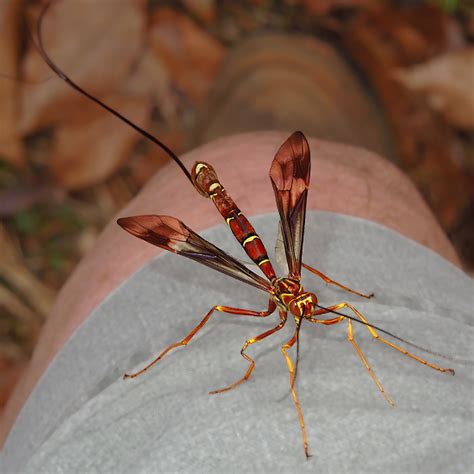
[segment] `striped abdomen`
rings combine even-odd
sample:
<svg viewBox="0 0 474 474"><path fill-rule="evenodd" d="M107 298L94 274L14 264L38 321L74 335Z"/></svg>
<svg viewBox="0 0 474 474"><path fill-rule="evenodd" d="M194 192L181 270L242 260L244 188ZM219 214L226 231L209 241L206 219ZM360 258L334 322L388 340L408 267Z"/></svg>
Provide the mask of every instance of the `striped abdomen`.
<svg viewBox="0 0 474 474"><path fill-rule="evenodd" d="M200 194L211 199L223 217L233 233L248 255L260 268L269 280L273 280L276 276L274 269L268 257L267 252L260 238L251 224L227 193L219 181L216 173L212 166L203 162L196 162L192 171L192 176L194 185Z"/></svg>

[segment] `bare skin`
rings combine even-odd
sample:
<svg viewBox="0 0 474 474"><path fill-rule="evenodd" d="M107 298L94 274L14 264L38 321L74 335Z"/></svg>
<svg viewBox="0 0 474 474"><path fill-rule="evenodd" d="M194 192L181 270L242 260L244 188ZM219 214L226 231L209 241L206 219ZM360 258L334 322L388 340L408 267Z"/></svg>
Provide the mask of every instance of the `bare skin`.
<svg viewBox="0 0 474 474"><path fill-rule="evenodd" d="M424 201L406 176L390 163L374 154L358 148L309 139L312 157L312 178L307 209L330 211L368 219L388 227L433 250L456 266L461 266L457 254ZM20 410L39 379L55 355L76 329L113 289L162 250L133 238L118 227L114 219L108 224L92 250L82 261L62 289L43 329L32 359L8 403L0 424L0 445L4 441ZM206 161L213 165L229 193L247 216L276 211L273 193L268 176L269 167L274 154L290 133L281 132L251 133L222 138L192 151L181 157L189 170L195 161ZM223 222L222 218L209 201L198 194L174 164L170 163L168 167L160 171L121 212L120 216L144 214L161 214L175 216L197 232Z"/></svg>

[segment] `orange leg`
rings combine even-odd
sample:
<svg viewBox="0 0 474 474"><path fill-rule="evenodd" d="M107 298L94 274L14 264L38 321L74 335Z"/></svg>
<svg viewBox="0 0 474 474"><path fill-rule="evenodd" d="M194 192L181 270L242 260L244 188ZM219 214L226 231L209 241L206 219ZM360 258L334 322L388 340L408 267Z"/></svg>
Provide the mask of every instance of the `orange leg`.
<svg viewBox="0 0 474 474"><path fill-rule="evenodd" d="M259 312L255 311L229 307L225 306L215 306L209 311L198 325L182 340L169 346L159 354L160 355L144 368L135 373L124 375L124 379L129 378L134 378L144 373L164 357L168 352L177 347L181 346L185 346L191 341L194 336L207 322L215 311L243 316L262 317L266 317L273 313L276 308L276 306L273 300L269 300L269 302L267 310Z"/></svg>
<svg viewBox="0 0 474 474"><path fill-rule="evenodd" d="M367 295L356 291L349 288L331 279L325 275L321 272L309 266L304 263L302 263L303 267L323 279L326 283L335 285L344 290L362 297L370 299L375 295L372 293Z"/></svg>
<svg viewBox="0 0 474 474"><path fill-rule="evenodd" d="M400 347L386 340L378 335L373 327L366 325L366 327L375 339L383 343L425 365L441 372L446 372L454 375L454 370L449 368L443 368L422 359ZM348 319L348 339L353 345L375 383L384 397L391 406L394 406L394 402L391 398L385 391L373 372L353 337L352 321ZM326 314L331 310L335 311L347 307L353 311L362 322L369 323L360 312L351 305L347 303L341 303L330 307L326 310L322 309L315 312L312 316L316 316ZM316 318L309 318L309 321L316 323L327 324L334 324L340 322L345 319L343 315L339 317L328 320L320 320Z"/></svg>
<svg viewBox="0 0 474 474"><path fill-rule="evenodd" d="M286 360L288 367L290 375L290 384L291 390L296 408L298 413L299 421L302 430L303 440L304 449L306 457L309 458L310 456L308 448L307 436L303 417L302 412L296 392L294 384L295 374L294 365L290 357L287 353L287 350L291 348L295 343L297 339L298 327L297 327L294 334L290 340L281 347L281 350ZM298 326L301 324L301 320L298 318L297 323Z"/></svg>
<svg viewBox="0 0 474 474"><path fill-rule="evenodd" d="M248 346L265 338L269 336L282 328L285 324L287 320L287 313L280 310L280 317L281 321L278 325L271 329L253 338L247 340L241 349L240 353L250 364L249 368L243 377L230 385L222 389L215 390L210 392L210 394L214 394L221 393L231 390L244 382L248 380L254 368L255 364L254 360L244 353Z"/></svg>

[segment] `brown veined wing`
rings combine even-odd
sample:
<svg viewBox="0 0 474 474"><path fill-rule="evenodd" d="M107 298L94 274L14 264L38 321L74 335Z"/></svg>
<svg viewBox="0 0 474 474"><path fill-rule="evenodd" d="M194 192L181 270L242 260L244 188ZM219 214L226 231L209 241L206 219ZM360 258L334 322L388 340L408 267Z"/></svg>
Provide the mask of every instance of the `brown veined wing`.
<svg viewBox="0 0 474 474"><path fill-rule="evenodd" d="M184 256L248 284L268 293L272 292L271 284L247 268L237 260L200 236L176 218L168 216L150 215L137 216L120 218L117 222L120 226L131 234L168 251Z"/></svg>
<svg viewBox="0 0 474 474"><path fill-rule="evenodd" d="M306 209L307 197L310 178L310 152L308 143L303 133L298 131L293 133L283 144L278 151L273 161L269 172L274 191L280 218L280 224L289 272L289 276L299 280L301 275L301 265Z"/></svg>

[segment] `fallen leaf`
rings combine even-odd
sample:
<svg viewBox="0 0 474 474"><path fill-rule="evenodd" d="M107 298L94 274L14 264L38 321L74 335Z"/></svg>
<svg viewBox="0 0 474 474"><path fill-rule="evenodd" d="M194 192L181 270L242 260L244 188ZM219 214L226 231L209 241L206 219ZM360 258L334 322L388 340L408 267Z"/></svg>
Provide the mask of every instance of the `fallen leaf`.
<svg viewBox="0 0 474 474"><path fill-rule="evenodd" d="M196 105L202 103L211 88L213 80L224 57L225 49L219 42L199 27L188 17L168 7L164 7L155 11L151 20L149 39L152 50L163 62L167 67L171 81Z"/></svg>
<svg viewBox="0 0 474 474"><path fill-rule="evenodd" d="M440 54L459 49L463 42L461 32L451 17L434 6L422 5L410 8L379 7L359 14L348 26L343 36L343 43L349 55L367 75L383 105L397 145L400 165L416 183L445 229L452 229L463 213L469 202L469 180L463 170L463 152L457 136L439 114L433 112L423 99L419 97L394 78L394 72L428 60Z"/></svg>
<svg viewBox="0 0 474 474"><path fill-rule="evenodd" d="M0 159L4 159L16 165L24 165L24 149L18 129L18 91L19 85L15 78L18 76L18 58L20 43L19 28L21 17L22 0L1 0L0 5L0 107Z"/></svg>
<svg viewBox="0 0 474 474"><path fill-rule="evenodd" d="M298 0L298 2L304 5L306 9L309 13L317 16L321 16L329 14L332 10L346 8L355 8L366 7L376 2L373 0Z"/></svg>
<svg viewBox="0 0 474 474"><path fill-rule="evenodd" d="M424 63L408 68L397 71L396 76L406 87L422 94L433 109L441 113L453 125L462 129L474 130L474 47L469 47L465 49L434 58Z"/></svg>
<svg viewBox="0 0 474 474"><path fill-rule="evenodd" d="M206 24L212 24L216 19L216 0L182 0L182 2L188 11L194 15L198 19Z"/></svg>
<svg viewBox="0 0 474 474"><path fill-rule="evenodd" d="M146 25L145 0L112 0L100 2L93 0L77 1L65 0L53 3L44 20L43 27L43 38L46 51L58 66L76 82L93 95L99 96L105 93L111 93L122 83L143 45ZM23 85L22 90L22 106L21 129L23 133L30 133L62 120L81 103L81 96L68 85L57 79L34 85ZM29 81L39 81L54 75L34 48L30 46L23 62L23 77Z"/></svg>
<svg viewBox="0 0 474 474"><path fill-rule="evenodd" d="M172 122L177 120L177 97L172 90L166 65L151 51L147 50L142 56L138 64L131 75L127 80L124 86L123 91L128 94L135 95L148 95L152 100L154 105L158 107L161 115L165 121Z"/></svg>
<svg viewBox="0 0 474 474"><path fill-rule="evenodd" d="M130 161L130 172L136 183L140 186L144 185L157 171L171 163L171 159L165 151L158 147L150 143L147 152L133 156ZM182 150L185 139L185 135L183 131L175 128L172 131L163 129L156 132L159 139L177 154Z"/></svg>
<svg viewBox="0 0 474 474"><path fill-rule="evenodd" d="M120 167L128 157L131 150L140 137L138 133L130 127L122 123L107 111L96 107L94 116L81 116L58 127L57 129L53 155L50 165L53 174L61 185L68 189L78 189L90 186L104 181ZM107 97L103 100L139 126L144 127L150 114L152 105L148 97Z"/></svg>

